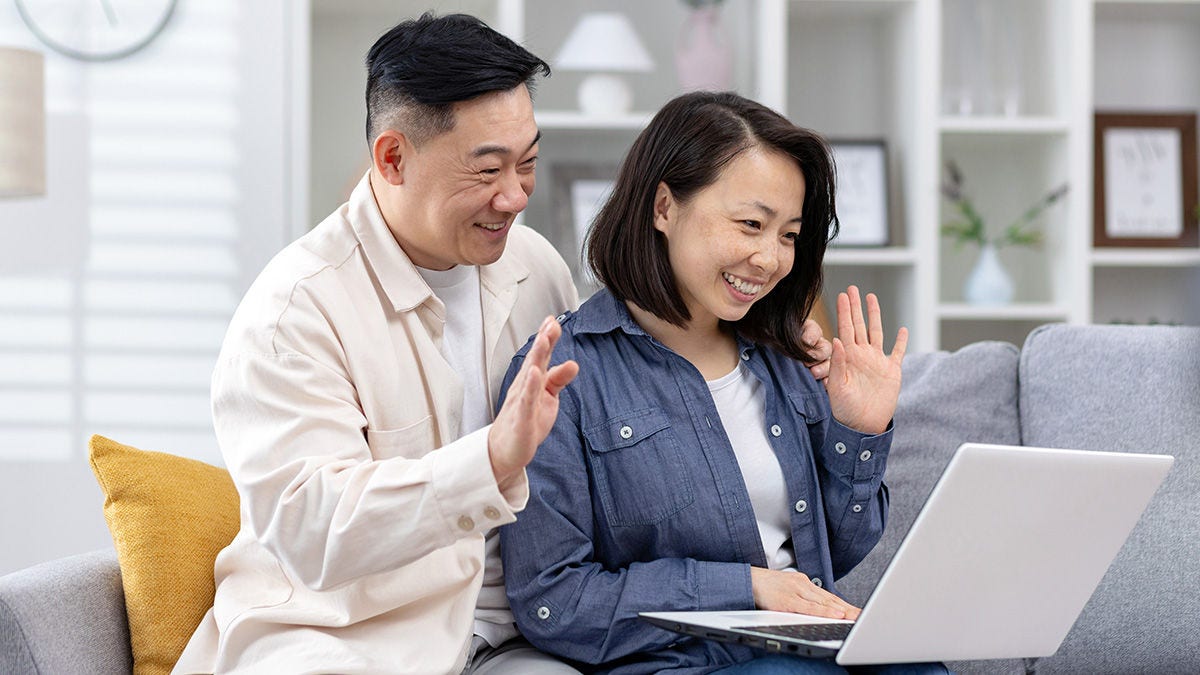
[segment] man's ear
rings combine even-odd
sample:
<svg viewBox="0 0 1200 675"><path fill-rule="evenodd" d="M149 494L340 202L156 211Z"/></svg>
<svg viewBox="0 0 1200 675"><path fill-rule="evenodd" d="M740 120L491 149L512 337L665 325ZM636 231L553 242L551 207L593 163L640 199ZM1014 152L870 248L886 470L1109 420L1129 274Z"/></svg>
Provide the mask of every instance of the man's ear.
<svg viewBox="0 0 1200 675"><path fill-rule="evenodd" d="M668 225L676 215L678 206L669 187L664 182L660 181L656 188L653 206L653 223L655 228L661 232L666 233Z"/></svg>
<svg viewBox="0 0 1200 675"><path fill-rule="evenodd" d="M385 130L377 136L372 145L372 158L374 170L388 183L392 185L402 185L404 180L405 161L413 150L404 134L394 130Z"/></svg>

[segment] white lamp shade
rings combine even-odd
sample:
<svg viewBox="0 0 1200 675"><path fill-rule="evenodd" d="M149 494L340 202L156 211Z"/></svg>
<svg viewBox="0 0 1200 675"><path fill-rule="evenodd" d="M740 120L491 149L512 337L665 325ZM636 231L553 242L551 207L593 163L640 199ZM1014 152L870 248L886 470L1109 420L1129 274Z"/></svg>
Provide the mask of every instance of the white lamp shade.
<svg viewBox="0 0 1200 675"><path fill-rule="evenodd" d="M45 193L44 57L40 52L11 48L0 48L0 198L33 196Z"/></svg>
<svg viewBox="0 0 1200 675"><path fill-rule="evenodd" d="M617 12L591 12L583 14L558 52L553 66L564 70L622 72L643 72L653 70L653 61L637 36L631 23L625 15Z"/></svg>

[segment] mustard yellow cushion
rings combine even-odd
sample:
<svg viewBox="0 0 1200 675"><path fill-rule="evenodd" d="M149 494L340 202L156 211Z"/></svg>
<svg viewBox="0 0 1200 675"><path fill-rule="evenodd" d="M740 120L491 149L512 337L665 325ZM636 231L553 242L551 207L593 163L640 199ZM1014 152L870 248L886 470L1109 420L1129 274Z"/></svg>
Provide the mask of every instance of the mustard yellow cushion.
<svg viewBox="0 0 1200 675"><path fill-rule="evenodd" d="M213 567L217 553L232 541L239 528L239 499L229 473L223 468L165 453L145 451L94 434L88 443L91 467L105 495L104 514L114 542L122 574L135 674L169 673L214 599Z"/></svg>

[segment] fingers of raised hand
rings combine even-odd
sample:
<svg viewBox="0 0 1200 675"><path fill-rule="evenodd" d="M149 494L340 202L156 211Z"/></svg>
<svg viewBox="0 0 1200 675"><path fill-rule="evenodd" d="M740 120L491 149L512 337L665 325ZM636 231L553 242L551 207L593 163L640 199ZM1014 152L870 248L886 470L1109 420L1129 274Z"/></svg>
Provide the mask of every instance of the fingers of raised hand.
<svg viewBox="0 0 1200 675"><path fill-rule="evenodd" d="M854 330L853 337L853 341L858 344L868 344L869 337L862 307L862 300L857 286L851 285L848 290L851 314Z"/></svg>
<svg viewBox="0 0 1200 675"><path fill-rule="evenodd" d="M890 356L891 359L898 363L902 362L907 349L908 337L908 331L906 327L901 327L898 332L896 341Z"/></svg>
<svg viewBox="0 0 1200 675"><path fill-rule="evenodd" d="M869 327L869 343L874 346L878 346L882 350L884 337L882 323L880 306L877 296L873 293L868 293L866 297Z"/></svg>

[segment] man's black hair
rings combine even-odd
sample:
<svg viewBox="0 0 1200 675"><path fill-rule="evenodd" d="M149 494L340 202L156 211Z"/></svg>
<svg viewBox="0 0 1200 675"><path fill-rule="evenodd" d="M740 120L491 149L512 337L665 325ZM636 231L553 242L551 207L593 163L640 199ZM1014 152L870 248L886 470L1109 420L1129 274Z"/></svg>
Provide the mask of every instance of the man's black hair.
<svg viewBox="0 0 1200 675"><path fill-rule="evenodd" d="M367 117L366 128L368 143L372 143L379 133L389 128L401 130L417 145L454 127L453 104L493 92L508 91L524 83L532 95L536 75L550 75L550 68L547 63L475 17L462 14L440 16L428 11L419 18L405 21L392 28L371 47L366 60L368 75L366 94Z"/></svg>

